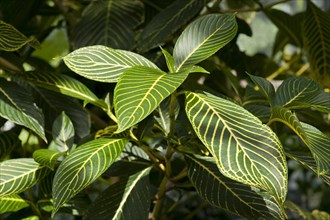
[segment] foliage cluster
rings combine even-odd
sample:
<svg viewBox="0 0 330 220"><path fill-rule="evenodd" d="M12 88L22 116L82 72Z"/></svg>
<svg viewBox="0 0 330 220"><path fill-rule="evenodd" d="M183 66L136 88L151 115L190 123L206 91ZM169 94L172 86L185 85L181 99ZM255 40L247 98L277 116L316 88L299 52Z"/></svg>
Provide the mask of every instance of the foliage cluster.
<svg viewBox="0 0 330 220"><path fill-rule="evenodd" d="M249 219L329 219L330 149L330 29L330 13L322 10L310 1L305 1L305 10L292 15L275 8L290 1L282 1L266 4L257 0L234 1L200 0L32 0L23 2L19 0L2 0L0 4L0 114L1 118L0 149L0 213L7 219L217 219L231 219L239 216ZM247 15L261 13L278 28L270 56L263 54L248 55L239 49L239 37L245 35L254 38Z"/></svg>

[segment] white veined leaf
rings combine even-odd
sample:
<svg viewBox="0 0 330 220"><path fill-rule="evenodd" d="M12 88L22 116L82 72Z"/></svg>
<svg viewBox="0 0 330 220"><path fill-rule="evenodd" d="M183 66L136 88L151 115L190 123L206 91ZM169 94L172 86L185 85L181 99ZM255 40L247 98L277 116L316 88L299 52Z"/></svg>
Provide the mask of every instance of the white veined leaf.
<svg viewBox="0 0 330 220"><path fill-rule="evenodd" d="M267 80L266 79L261 77L255 76L248 74L249 76L252 80L258 87L262 92L267 99L270 105L272 105L274 96L275 96L275 89L273 85Z"/></svg>
<svg viewBox="0 0 330 220"><path fill-rule="evenodd" d="M188 166L188 176L200 196L211 204L217 207L222 208L231 213L250 219L284 219L283 204L277 204L276 200L269 194L264 191L257 190L252 187L233 180L222 175L217 167L215 160L211 157L206 157L186 155L185 156Z"/></svg>
<svg viewBox="0 0 330 220"><path fill-rule="evenodd" d="M31 158L22 158L20 159L11 159L0 163L0 197L8 195L16 194L22 192L36 184L42 178L49 173L49 169L39 165L40 164L36 162Z"/></svg>
<svg viewBox="0 0 330 220"><path fill-rule="evenodd" d="M9 212L15 212L19 210L29 206L29 203L23 199L18 195L16 194L12 194L14 195L11 195L0 197L0 215Z"/></svg>
<svg viewBox="0 0 330 220"><path fill-rule="evenodd" d="M80 75L86 78L97 81L104 82L117 82L122 73L129 68L136 66L146 66L154 68L158 67L153 63L147 59L140 55L129 51L114 49L104 46L97 45L93 46L84 47L74 51L63 58L64 62L71 70Z"/></svg>
<svg viewBox="0 0 330 220"><path fill-rule="evenodd" d="M54 142L57 144L60 149L64 149L61 151L66 151L70 149L72 146L74 142L74 128L72 123L70 119L65 113L66 112L62 112L55 120L52 127L52 134Z"/></svg>
<svg viewBox="0 0 330 220"><path fill-rule="evenodd" d="M19 140L18 135L13 132L9 131L5 132L1 132L0 135L0 161L1 161L7 157L15 147L19 147L21 143L20 138Z"/></svg>
<svg viewBox="0 0 330 220"><path fill-rule="evenodd" d="M287 170L285 158L281 143L275 133L267 126L262 124L260 120L243 108L230 101L208 94L202 94L186 92L186 113L197 135L215 159L220 172L224 175L239 182L262 189L274 196L277 202L281 205L285 200L287 189Z"/></svg>
<svg viewBox="0 0 330 220"><path fill-rule="evenodd" d="M113 48L117 48L129 50L134 46L136 31L137 26L141 24L143 20L144 5L140 0L103 0L101 1L91 1L89 5L84 10L80 21L75 25L72 36L72 42L75 49L91 45L102 45L109 46Z"/></svg>
<svg viewBox="0 0 330 220"><path fill-rule="evenodd" d="M115 133L119 133L127 129L141 121L154 111L161 102L178 88L186 78L190 72L186 71L173 74L168 74L158 69L148 67L138 66L129 69L123 74L115 88L114 95L114 107L118 122L118 129Z"/></svg>
<svg viewBox="0 0 330 220"><path fill-rule="evenodd" d="M82 100L87 103L91 103L102 108L108 108L104 101L100 99L93 93L81 82L73 78L63 74L58 74L50 72L46 72L42 73L37 71L32 71L30 72L25 72L24 74L14 75L19 77L33 85L49 90L53 91Z"/></svg>
<svg viewBox="0 0 330 220"><path fill-rule="evenodd" d="M86 143L72 151L70 155L66 157L57 170L53 183L53 192L54 208L52 213L53 217L55 214L62 205L90 184L104 172L105 172L120 154L128 140L122 139L111 139L101 138Z"/></svg>
<svg viewBox="0 0 330 220"><path fill-rule="evenodd" d="M39 42L34 38L28 38L11 25L0 20L0 50L9 51L14 51L19 49L25 45L28 44L35 48L39 48L40 46Z"/></svg>
<svg viewBox="0 0 330 220"><path fill-rule="evenodd" d="M223 47L233 39L236 34L237 30L237 25L234 14L229 15L217 14L210 14L199 18L193 22L189 24L180 36L177 41L174 47L173 56L175 61L175 65L176 71L180 71L184 67L192 66L204 60L215 53Z"/></svg>
<svg viewBox="0 0 330 220"><path fill-rule="evenodd" d="M63 153L47 149L39 149L33 152L33 156L34 160L40 164L40 165L45 166L51 169L52 170L54 170L56 163L58 158L63 155Z"/></svg>
<svg viewBox="0 0 330 220"><path fill-rule="evenodd" d="M44 131L44 116L42 112L38 107L34 101L32 96L27 96L31 91L13 82L9 82L3 79L0 79L0 116L7 119L12 121L17 124L22 125L30 129L40 136L43 140L47 142Z"/></svg>
<svg viewBox="0 0 330 220"><path fill-rule="evenodd" d="M151 202L149 181L149 177L148 175L151 168L149 167L132 175L127 178L121 177L119 181L109 187L104 191L100 195L92 204L86 212L84 219L89 220L89 219L93 220L96 219L100 220L117 219L133 220L138 219L148 219L149 211Z"/></svg>

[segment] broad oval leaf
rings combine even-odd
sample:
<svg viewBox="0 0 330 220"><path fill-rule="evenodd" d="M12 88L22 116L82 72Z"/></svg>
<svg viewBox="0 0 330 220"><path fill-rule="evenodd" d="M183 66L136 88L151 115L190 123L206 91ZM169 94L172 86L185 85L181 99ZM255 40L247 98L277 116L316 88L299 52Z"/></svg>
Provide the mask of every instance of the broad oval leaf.
<svg viewBox="0 0 330 220"><path fill-rule="evenodd" d="M129 51L114 49L104 46L97 45L93 46L84 47L74 51L63 58L64 62L71 70L80 75L86 78L97 81L104 82L117 82L119 78L125 70L134 66L146 66L154 68L158 67L153 63L147 59L140 55Z"/></svg>
<svg viewBox="0 0 330 220"><path fill-rule="evenodd" d="M66 112L62 112L55 120L52 127L52 134L54 142L55 142L62 151L66 151L70 149L72 146L74 142L74 128L72 123L70 119L65 113Z"/></svg>
<svg viewBox="0 0 330 220"><path fill-rule="evenodd" d="M50 170L40 165L31 158L23 158L19 159L13 159L5 161L0 163L0 197L8 195L15 194L22 192L28 189L34 185L47 174Z"/></svg>
<svg viewBox="0 0 330 220"><path fill-rule="evenodd" d="M141 38L138 44L139 50L143 51L147 51L152 48L156 47L163 42L166 37L171 34L178 30L178 29L192 18L198 13L199 13L206 3L206 0L179 0L181 1L176 1L157 14L147 25L141 34Z"/></svg>
<svg viewBox="0 0 330 220"><path fill-rule="evenodd" d="M1 161L7 157L15 147L18 147L21 143L20 138L19 140L18 135L13 132L8 131L6 132L1 132L0 135L0 161Z"/></svg>
<svg viewBox="0 0 330 220"><path fill-rule="evenodd" d="M205 157L185 155L188 166L188 176L200 196L213 205L232 213L249 219L284 219L283 209L282 204L277 204L273 196L261 191L256 190L252 187L233 180L222 175L217 167L215 160L211 157Z"/></svg>
<svg viewBox="0 0 330 220"><path fill-rule="evenodd" d="M158 69L147 67L138 66L129 69L123 74L115 88L114 95L114 105L115 111L118 121L118 129L115 133L119 133L141 121L157 108L157 107L163 100L177 89L187 77L189 73L188 71L172 74L168 74Z"/></svg>
<svg viewBox="0 0 330 220"><path fill-rule="evenodd" d="M235 37L237 30L237 25L234 14L228 15L215 14L212 14L201 17L190 24L188 26L183 32L178 39L174 47L173 56L175 61L176 71L178 71L185 67L192 66L204 60L215 53L224 46L228 43Z"/></svg>
<svg viewBox="0 0 330 220"><path fill-rule="evenodd" d="M308 59L311 66L314 71L319 82L328 87L329 87L330 83L330 78L329 74L330 70L330 33L329 29L330 17L329 13L323 11L318 8L309 0L307 3L307 9L305 13L305 19L303 25L303 30L304 44L307 51Z"/></svg>
<svg viewBox="0 0 330 220"><path fill-rule="evenodd" d="M322 92L321 88L318 83L310 79L303 77L291 77L291 78L284 80L282 84L278 88L275 95L275 105L283 106L289 108L295 108L304 107L309 103L313 101L318 95L318 94Z"/></svg>
<svg viewBox="0 0 330 220"><path fill-rule="evenodd" d="M103 100L98 99L96 95L89 90L84 84L73 78L63 74L59 74L48 72L43 73L36 71L29 72L25 72L24 74L14 75L25 80L32 84L42 88L60 93L69 96L83 100L87 103L91 103L102 108L107 108L107 106Z"/></svg>
<svg viewBox="0 0 330 220"><path fill-rule="evenodd" d="M271 193L279 204L282 204L285 200L287 189L287 170L285 158L281 144L276 135L268 126L262 124L260 120L243 108L227 100L208 94L202 94L186 92L186 113L197 135L215 159L219 169L222 174L234 180L248 185L257 187Z"/></svg>
<svg viewBox="0 0 330 220"><path fill-rule="evenodd" d="M35 151L34 150L33 156L34 160L40 164L40 165L45 166L51 169L52 170L54 170L57 160L63 153L47 149L40 149Z"/></svg>
<svg viewBox="0 0 330 220"><path fill-rule="evenodd" d="M96 219L100 220L117 219L133 220L138 219L148 219L149 212L151 200L150 201L150 196L149 175L150 167L145 169L132 175L127 178L123 177L116 183L112 185L101 194L88 209L85 214L84 219L88 220L88 219L92 220Z"/></svg>
<svg viewBox="0 0 330 220"><path fill-rule="evenodd" d="M8 82L4 79L0 79L0 116L7 119L12 121L17 124L22 125L30 129L40 136L43 140L47 141L45 136L44 127L44 117L42 112L37 106L34 101L32 96L28 96L25 94L29 94L30 91L19 85L13 82Z"/></svg>
<svg viewBox="0 0 330 220"><path fill-rule="evenodd" d="M52 214L53 216L62 205L91 183L110 167L110 166L120 154L128 140L122 139L111 139L101 138L86 143L72 151L72 152L60 165L55 175L53 183L53 190L54 208Z"/></svg>
<svg viewBox="0 0 330 220"><path fill-rule="evenodd" d="M102 1L93 1L84 9L81 19L75 27L73 31L72 39L74 48L76 49L82 47L92 45L103 45L115 48L125 49L130 50L134 45L134 39L136 34L135 30L140 23L142 23L143 15L143 2L136 0L106 0Z"/></svg>
<svg viewBox="0 0 330 220"><path fill-rule="evenodd" d="M11 195L0 197L0 215L9 212L15 212L19 210L29 206L29 203L20 197L19 195L14 194L12 195Z"/></svg>
<svg viewBox="0 0 330 220"><path fill-rule="evenodd" d="M40 46L38 41L34 38L28 38L11 25L0 20L0 50L9 51L14 51L19 49L25 45L29 43L32 47L37 48Z"/></svg>

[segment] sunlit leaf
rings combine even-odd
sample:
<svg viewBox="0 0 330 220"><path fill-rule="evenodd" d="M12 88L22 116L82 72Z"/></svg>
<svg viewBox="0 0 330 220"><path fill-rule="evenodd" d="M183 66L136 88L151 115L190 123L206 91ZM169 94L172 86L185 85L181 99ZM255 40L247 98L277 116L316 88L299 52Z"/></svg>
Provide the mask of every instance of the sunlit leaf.
<svg viewBox="0 0 330 220"><path fill-rule="evenodd" d="M132 48L134 44L135 32L136 27L142 22L143 16L143 5L141 1L135 0L104 0L100 1L92 1L84 10L80 21L74 28L72 37L74 48L77 49L81 47L92 45L102 45L109 46L114 48L127 49L127 50Z"/></svg>
<svg viewBox="0 0 330 220"><path fill-rule="evenodd" d="M72 151L70 155L61 163L55 175L53 183L53 190L54 208L52 214L53 216L62 205L90 184L106 170L110 167L110 166L120 154L125 145L126 141L125 139L109 139L101 138L86 143Z"/></svg>
<svg viewBox="0 0 330 220"><path fill-rule="evenodd" d="M285 158L281 144L276 135L268 126L262 124L260 120L243 108L237 105L232 102L215 96L188 92L186 95L186 113L197 135L215 159L219 170L224 175L234 180L248 185L257 187L271 193L279 204L283 203L285 199L287 190L287 170Z"/></svg>
<svg viewBox="0 0 330 220"><path fill-rule="evenodd" d="M141 121L149 115L153 111L154 111L161 102L163 100L178 88L190 73L186 71L179 73L171 74L167 74L161 70L148 67L137 66L129 69L122 75L115 89L114 96L114 106L116 115L118 119L118 129L115 133L119 133Z"/></svg>
<svg viewBox="0 0 330 220"><path fill-rule="evenodd" d="M164 55L168 70L172 73L176 72L175 71L175 62L173 57L169 52L162 48L161 48L163 55Z"/></svg>
<svg viewBox="0 0 330 220"><path fill-rule="evenodd" d="M36 162L31 158L21 158L19 159L13 159L4 161L0 163L0 196L3 196L15 194L22 192L36 184L39 180L43 178L50 170L49 169L39 165L40 164Z"/></svg>
<svg viewBox="0 0 330 220"><path fill-rule="evenodd" d="M42 88L60 93L69 96L80 99L88 103L94 104L102 108L106 108L107 107L103 100L98 99L95 94L90 91L86 86L77 80L73 78L63 74L58 74L50 72L46 72L42 73L37 71L30 72L25 72L24 74L20 74L19 77L32 84Z"/></svg>
<svg viewBox="0 0 330 220"><path fill-rule="evenodd" d="M127 178L122 178L116 183L112 185L101 194L89 208L86 212L85 219L90 219L92 220L97 219L101 220L116 219L124 219L128 220L143 219L148 219L148 216L151 202L150 198L149 175L150 167L145 169L132 175Z"/></svg>
<svg viewBox="0 0 330 220"><path fill-rule="evenodd" d="M329 86L330 82L330 74L329 76L330 68L330 33L329 28L330 18L330 14L321 10L314 5L311 1L307 1L307 9L305 13L305 19L303 25L303 30L304 44L307 51L308 59L311 66L314 71L315 71L316 77L320 82L326 86Z"/></svg>
<svg viewBox="0 0 330 220"><path fill-rule="evenodd" d="M30 91L24 88L13 82L8 82L4 79L0 79L0 116L7 119L12 121L17 124L22 125L29 128L37 134L44 140L46 141L44 130L44 117L40 109L36 105L34 100L32 96L26 96Z"/></svg>
<svg viewBox="0 0 330 220"><path fill-rule="evenodd" d="M192 66L204 60L215 53L233 39L236 34L237 30L237 25L234 14L229 15L217 14L211 14L202 17L189 24L187 28L183 32L178 39L174 47L173 56L175 61L175 65L176 71L188 66Z"/></svg>
<svg viewBox="0 0 330 220"><path fill-rule="evenodd" d="M1 132L0 135L0 161L1 161L9 155L12 150L14 150L14 148L19 146L20 145L20 141L15 133L9 131L7 132Z"/></svg>
<svg viewBox="0 0 330 220"><path fill-rule="evenodd" d="M46 149L41 149L34 151L33 156L34 160L40 164L40 165L45 166L51 169L52 170L54 170L57 160L62 154L61 152L57 152L52 150Z"/></svg>
<svg viewBox="0 0 330 220"><path fill-rule="evenodd" d="M281 204L277 204L275 199L270 195L266 193L228 178L221 174L218 169L215 160L211 157L190 156L186 154L186 159L188 166L188 175L200 196L213 205L232 213L249 219L283 219L283 208Z"/></svg>
<svg viewBox="0 0 330 220"><path fill-rule="evenodd" d="M0 197L0 214L3 214L9 212L15 212L19 210L29 206L29 203L20 197L19 195L14 194L12 195L11 195Z"/></svg>
<svg viewBox="0 0 330 220"><path fill-rule="evenodd" d="M155 16L153 18L147 25L141 35L141 38L138 44L138 48L142 51L146 51L155 47L161 44L167 36L173 33L192 18L198 13L199 13L204 6L208 0L180 0L176 1L164 9Z"/></svg>
<svg viewBox="0 0 330 220"><path fill-rule="evenodd" d="M158 67L153 63L147 59L140 55L129 51L114 49L104 46L96 46L90 46L78 49L67 55L63 58L66 65L73 71L82 76L92 80L103 82L117 82L122 73L129 68L136 66L146 66L156 68Z"/></svg>
<svg viewBox="0 0 330 220"><path fill-rule="evenodd" d="M314 127L308 124L300 122L297 116L289 110L285 108L281 107L276 107L272 110L272 114L271 121L279 121L285 124L291 128L301 139L311 151L315 160L317 164L317 174L320 175L330 172L330 158L326 155L330 155L330 138L325 135L320 131Z"/></svg>
<svg viewBox="0 0 330 220"><path fill-rule="evenodd" d="M11 25L0 20L0 50L9 51L14 51L19 49L25 45L28 44L35 48L37 48L40 46L38 41L34 38L33 37L29 38L28 38Z"/></svg>
<svg viewBox="0 0 330 220"><path fill-rule="evenodd" d="M74 142L74 128L72 123L69 117L63 112L55 119L53 126L52 127L52 134L54 142L61 148L65 151L71 148Z"/></svg>

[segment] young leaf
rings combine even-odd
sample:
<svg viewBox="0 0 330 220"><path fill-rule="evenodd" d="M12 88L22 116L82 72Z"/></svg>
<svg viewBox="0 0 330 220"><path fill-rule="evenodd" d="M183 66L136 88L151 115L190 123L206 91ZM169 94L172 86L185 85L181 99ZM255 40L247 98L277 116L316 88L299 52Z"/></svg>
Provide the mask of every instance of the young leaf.
<svg viewBox="0 0 330 220"><path fill-rule="evenodd" d="M212 14L201 17L190 24L188 26L183 32L178 39L174 47L173 56L175 61L175 65L176 71L180 71L184 67L192 66L204 60L215 53L224 46L232 40L236 34L237 30L237 25L234 14L228 15L215 14Z"/></svg>
<svg viewBox="0 0 330 220"><path fill-rule="evenodd" d="M321 87L314 81L310 79L303 77L291 77L291 78L284 80L282 84L278 88L275 95L275 105L282 106L288 108L296 108L305 107L306 103L312 102L318 95L318 94L322 92Z"/></svg>
<svg viewBox="0 0 330 220"><path fill-rule="evenodd" d="M251 79L258 87L262 92L267 99L270 105L272 105L274 96L275 96L275 89L273 85L267 80L261 77L255 76L248 74Z"/></svg>
<svg viewBox="0 0 330 220"><path fill-rule="evenodd" d="M162 43L167 36L173 33L192 18L198 13L199 13L206 3L206 0L178 0L173 3L156 15L148 24L142 33L141 38L138 44L139 50L143 51L147 51L157 46Z"/></svg>
<svg viewBox="0 0 330 220"><path fill-rule="evenodd" d="M63 58L64 62L71 70L80 75L86 78L97 81L104 82L117 82L119 78L125 70L134 66L146 66L158 69L156 65L147 59L140 55L129 51L122 50L109 48L110 47L95 45L97 46L92 46L84 47L74 51Z"/></svg>
<svg viewBox="0 0 330 220"><path fill-rule="evenodd" d="M86 212L84 219L88 220L89 219L93 220L96 219L100 220L117 219L124 219L128 220L141 219L148 219L148 216L151 202L150 198L149 175L150 167L145 169L132 175L127 178L122 178L116 183L112 185L101 194L89 208Z"/></svg>
<svg viewBox="0 0 330 220"><path fill-rule="evenodd" d="M8 195L16 194L22 192L31 187L35 184L47 174L50 170L40 165L31 158L22 158L18 159L13 159L4 161L0 163L0 197Z"/></svg>
<svg viewBox="0 0 330 220"><path fill-rule="evenodd" d="M0 50L9 51L14 51L19 49L25 45L29 43L32 47L37 48L40 46L38 41L34 38L28 38L11 25L0 20Z"/></svg>
<svg viewBox="0 0 330 220"><path fill-rule="evenodd" d="M9 195L1 197L0 198L0 215L9 212L15 212L19 210L29 206L29 203L23 199L18 195L16 194L12 194L14 195Z"/></svg>
<svg viewBox="0 0 330 220"><path fill-rule="evenodd" d="M163 54L165 58L168 69L170 72L171 73L175 73L175 62L173 57L170 53L165 50L166 49L161 48Z"/></svg>
<svg viewBox="0 0 330 220"><path fill-rule="evenodd" d="M102 108L106 108L107 107L103 100L98 99L95 94L90 91L86 86L77 80L66 75L62 74L57 74L50 72L42 73L35 71L30 72L26 72L23 74L19 74L19 77L27 81L31 84L42 88L60 93L69 96L83 100L87 103L91 103Z"/></svg>
<svg viewBox="0 0 330 220"><path fill-rule="evenodd" d="M54 208L52 213L53 217L60 207L79 192L90 184L104 172L105 172L120 154L127 141L124 139L111 139L101 138L86 143L72 151L72 152L60 165L55 175L53 183L53 190Z"/></svg>
<svg viewBox="0 0 330 220"><path fill-rule="evenodd" d="M54 170L57 160L63 153L47 149L40 149L35 151L34 150L33 156L34 160L40 164L40 165L45 166L51 169L52 170Z"/></svg>
<svg viewBox="0 0 330 220"><path fill-rule="evenodd" d="M9 155L14 148L19 146L20 144L20 140L16 134L12 132L8 131L6 132L1 132L0 135L0 161L1 161Z"/></svg>
<svg viewBox="0 0 330 220"><path fill-rule="evenodd" d="M65 113L66 112L62 112L55 120L53 124L52 130L52 134L54 142L64 151L65 151L69 150L72 146L74 142L74 128L72 123L70 119Z"/></svg>
<svg viewBox="0 0 330 220"><path fill-rule="evenodd" d="M105 0L103 1L92 1L83 11L81 20L77 24L72 32L72 39L74 48L79 48L90 45L104 45L116 48L125 49L130 50L134 45L135 35L137 26L143 21L143 2L136 0Z"/></svg>
<svg viewBox="0 0 330 220"><path fill-rule="evenodd" d="M119 133L141 121L148 116L151 112L155 110L162 101L179 87L189 74L187 71L173 74L167 74L161 70L148 67L137 66L129 69L123 74L115 88L114 95L114 106L116 115L118 119L118 129L115 133Z"/></svg>
<svg viewBox="0 0 330 220"><path fill-rule="evenodd" d="M272 196L264 192L255 190L254 188L226 177L219 172L215 160L211 157L205 157L185 155L188 166L188 175L200 196L211 204L234 214L250 219L283 219L284 216L282 204L278 204Z"/></svg>
<svg viewBox="0 0 330 220"><path fill-rule="evenodd" d="M44 117L40 109L36 105L34 101L32 96L26 96L30 91L24 88L13 82L8 82L4 79L0 79L0 116L9 120L13 121L13 122L31 129L33 131L40 136L43 140L47 141L45 136L44 129Z"/></svg>
<svg viewBox="0 0 330 220"><path fill-rule="evenodd" d="M257 187L271 193L279 204L282 204L285 200L287 189L287 170L285 158L281 144L276 135L268 126L262 124L260 120L243 108L227 100L207 94L208 95L188 92L186 94L186 113L197 135L215 159L219 169L222 174L234 180L248 185Z"/></svg>
<svg viewBox="0 0 330 220"><path fill-rule="evenodd" d="M329 86L330 82L329 71L330 73L330 33L329 28L330 18L330 14L321 10L314 5L311 1L307 1L307 9L305 13L305 19L303 25L303 30L304 44L307 51L308 59L311 66L320 82L324 83L324 85Z"/></svg>

